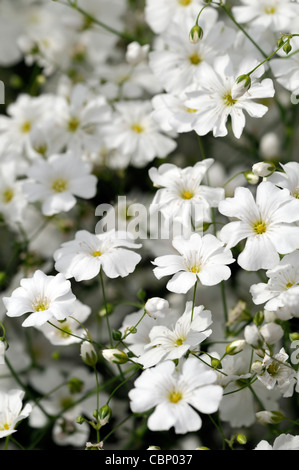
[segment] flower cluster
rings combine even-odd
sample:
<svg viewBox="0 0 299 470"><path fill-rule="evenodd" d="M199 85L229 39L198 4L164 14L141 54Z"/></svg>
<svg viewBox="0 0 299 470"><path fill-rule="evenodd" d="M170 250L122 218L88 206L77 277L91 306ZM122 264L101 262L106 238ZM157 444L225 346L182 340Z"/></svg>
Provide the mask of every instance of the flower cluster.
<svg viewBox="0 0 299 470"><path fill-rule="evenodd" d="M299 2L295 0L66 0L1 0L0 95L0 196L1 250L0 280L1 298L0 323L0 448L121 450L226 449L266 450L299 449L297 407L299 388L299 164L298 160L299 44ZM267 441L263 438L263 426L268 425Z"/></svg>

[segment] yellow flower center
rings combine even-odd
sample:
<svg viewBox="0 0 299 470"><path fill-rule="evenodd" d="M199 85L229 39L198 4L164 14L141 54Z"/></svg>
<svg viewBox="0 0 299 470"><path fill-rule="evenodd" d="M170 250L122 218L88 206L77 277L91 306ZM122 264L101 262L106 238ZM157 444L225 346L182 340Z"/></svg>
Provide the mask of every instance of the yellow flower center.
<svg viewBox="0 0 299 470"><path fill-rule="evenodd" d="M21 126L21 132L24 133L29 133L31 129L31 122L29 121L25 121Z"/></svg>
<svg viewBox="0 0 299 470"><path fill-rule="evenodd" d="M40 311L44 311L48 309L49 307L49 302L47 300L43 299L37 301L36 302L33 307L34 311L38 312Z"/></svg>
<svg viewBox="0 0 299 470"><path fill-rule="evenodd" d="M67 126L69 131L72 132L76 132L80 124L79 118L73 117L68 121L68 126Z"/></svg>
<svg viewBox="0 0 299 470"><path fill-rule="evenodd" d="M94 257L98 257L101 256L102 252L101 254L101 251L97 250L99 251L94 251L93 254Z"/></svg>
<svg viewBox="0 0 299 470"><path fill-rule="evenodd" d="M225 104L227 106L233 106L237 101L237 100L232 98L232 96L230 92L229 92L227 93L223 96L224 105Z"/></svg>
<svg viewBox="0 0 299 470"><path fill-rule="evenodd" d="M61 329L58 330L59 336L62 338L68 338L72 332L72 331L71 327L67 324L63 323L61 326Z"/></svg>
<svg viewBox="0 0 299 470"><path fill-rule="evenodd" d="M9 189L5 190L2 194L2 199L4 203L10 203L14 196L14 191L12 189Z"/></svg>
<svg viewBox="0 0 299 470"><path fill-rule="evenodd" d="M295 283L289 282L286 284L286 287L287 289L291 288L294 284Z"/></svg>
<svg viewBox="0 0 299 470"><path fill-rule="evenodd" d="M175 345L178 346L180 346L184 343L185 339L186 338L179 338L175 341Z"/></svg>
<svg viewBox="0 0 299 470"><path fill-rule="evenodd" d="M178 0L178 3L183 6L188 6L191 2L192 4L192 0Z"/></svg>
<svg viewBox="0 0 299 470"><path fill-rule="evenodd" d="M299 199L299 186L296 186L293 192L293 196L297 199Z"/></svg>
<svg viewBox="0 0 299 470"><path fill-rule="evenodd" d="M10 425L6 423L0 425L0 430L8 430L10 429Z"/></svg>
<svg viewBox="0 0 299 470"><path fill-rule="evenodd" d="M271 15L271 14L275 14L276 12L276 7L274 6L267 6L269 7L265 7L265 13Z"/></svg>
<svg viewBox="0 0 299 470"><path fill-rule="evenodd" d="M182 198L188 200L192 199L194 195L192 192L188 191L183 191L181 195Z"/></svg>
<svg viewBox="0 0 299 470"><path fill-rule="evenodd" d="M189 271L193 273L199 273L201 269L200 265L194 265L188 269L190 270Z"/></svg>
<svg viewBox="0 0 299 470"><path fill-rule="evenodd" d="M188 108L187 106L186 111L187 112L191 114L195 113L199 110L198 109Z"/></svg>
<svg viewBox="0 0 299 470"><path fill-rule="evenodd" d="M259 235L265 233L267 229L267 226L265 222L261 221L257 221L253 226L253 231L257 234Z"/></svg>
<svg viewBox="0 0 299 470"><path fill-rule="evenodd" d="M68 188L68 184L66 180L61 178L52 182L52 189L54 192L61 193L67 190Z"/></svg>
<svg viewBox="0 0 299 470"><path fill-rule="evenodd" d="M131 128L134 132L138 133L142 133L144 130L143 126L141 124L137 123L136 123L132 125Z"/></svg>
<svg viewBox="0 0 299 470"><path fill-rule="evenodd" d="M170 402L174 403L178 403L182 398L182 394L181 392L173 391L169 393L168 397Z"/></svg>
<svg viewBox="0 0 299 470"><path fill-rule="evenodd" d="M197 52L194 52L193 54L189 56L189 60L192 65L199 65L202 61L202 59Z"/></svg>

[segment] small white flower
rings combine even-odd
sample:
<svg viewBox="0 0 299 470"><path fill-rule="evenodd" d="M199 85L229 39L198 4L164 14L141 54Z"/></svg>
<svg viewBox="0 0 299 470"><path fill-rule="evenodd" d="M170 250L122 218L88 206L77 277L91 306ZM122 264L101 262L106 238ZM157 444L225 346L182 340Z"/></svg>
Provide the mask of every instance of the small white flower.
<svg viewBox="0 0 299 470"><path fill-rule="evenodd" d="M154 326L151 330L149 335L150 339L150 343L145 346L145 352L136 360L146 368L151 367L162 360L172 360L181 358L189 349L194 349L208 337L212 334L212 330L207 328L212 324L211 311L204 310L204 306L196 307L195 306L192 319L192 302L187 302L184 313L171 329L165 326Z"/></svg>
<svg viewBox="0 0 299 470"><path fill-rule="evenodd" d="M299 200L299 163L294 161L284 164L280 164L283 171L278 171L273 173L272 175L268 177L268 181L269 181L281 188L285 188L289 190L292 196Z"/></svg>
<svg viewBox="0 0 299 470"><path fill-rule="evenodd" d="M187 167L182 169L173 164L163 164L158 169L153 167L149 171L149 175L155 187L159 188L156 193L150 207L150 213L161 211L165 218L179 222L188 227L191 226L192 220L195 225L200 222L207 222L211 221L211 207L218 207L219 202L224 198L224 190L221 188L212 188L206 185L202 184L202 180L214 162L214 159L205 159L204 161L196 163L193 167Z"/></svg>
<svg viewBox="0 0 299 470"><path fill-rule="evenodd" d="M81 158L75 157L72 153L52 155L47 161L38 161L31 166L27 173L29 180L25 181L23 185L24 191L30 202L40 201L42 204L42 214L49 216L65 211L70 211L75 205L77 201L77 197L85 199L90 199L95 196L96 190L97 178L91 174L91 167L87 162L83 162Z"/></svg>
<svg viewBox="0 0 299 470"><path fill-rule="evenodd" d="M156 319L158 317L160 318L165 316L170 310L168 301L162 298L158 297L155 297L148 299L146 303L145 304L144 309L149 316Z"/></svg>
<svg viewBox="0 0 299 470"><path fill-rule="evenodd" d="M126 60L130 65L134 66L146 60L147 60L149 48L150 46L147 44L143 46L142 46L136 41L132 41L127 47L126 56Z"/></svg>
<svg viewBox="0 0 299 470"><path fill-rule="evenodd" d="M266 352L263 362L262 372L257 376L259 381L263 383L268 390L278 389L281 393L283 397L291 397L293 394L296 381L296 372L287 361L289 357L285 351L283 347L279 352L272 357Z"/></svg>
<svg viewBox="0 0 299 470"><path fill-rule="evenodd" d="M223 227L218 236L230 249L242 240L246 239L245 247L238 257L238 263L244 270L255 271L262 269L270 269L277 265L280 259L279 254L285 254L290 253L299 247L299 228L294 224L299 218L299 201L291 197L287 189L280 189L270 182L263 182L258 185L255 200L253 194L248 188L240 187L236 188L234 197L220 201L219 210L223 215L236 219Z"/></svg>
<svg viewBox="0 0 299 470"><path fill-rule="evenodd" d="M161 256L156 258L153 263L156 266L153 271L156 277L160 279L165 276L174 275L167 283L167 289L176 293L186 293L199 281L202 285L209 286L215 285L229 278L231 274L231 270L227 265L234 262L231 251L224 249L224 246L214 235L208 234L202 237L198 233L193 233L189 239L177 239L173 240L172 245L179 254Z"/></svg>
<svg viewBox="0 0 299 470"><path fill-rule="evenodd" d="M152 431L159 431L168 430L174 426L174 430L176 434L184 434L190 432L199 430L202 425L202 420L197 412L210 414L216 412L218 408L222 398L223 391L221 386L214 384L217 378L217 374L194 357L188 357L177 371L175 364L171 361L165 361L152 368L145 370L135 382L135 386L129 393L131 410L135 413L140 413L154 409L148 420L148 428Z"/></svg>
<svg viewBox="0 0 299 470"><path fill-rule="evenodd" d="M188 108L201 110L196 117L194 128L195 132L200 135L206 135L212 130L214 137L225 137L228 133L227 126L227 122L229 115L231 117L232 129L235 137L240 138L246 123L245 110L251 117L260 118L264 116L268 109L266 106L254 101L262 98L273 97L275 93L272 80L270 79L265 79L260 83L258 79L264 73L262 67L251 75L252 82L249 90L244 89L244 93L237 98L233 98L233 93L236 87L236 78L243 74L257 65L255 61L245 60L235 68L229 55L218 57L216 58L213 67L204 62L198 73L198 90L187 93L188 97L185 104Z"/></svg>
<svg viewBox="0 0 299 470"><path fill-rule="evenodd" d="M283 320L287 320L293 317L298 317L299 315L298 301L299 297L299 251L294 251L294 252L284 256L280 262L273 269L266 271L266 274L269 279L267 283L261 283L255 284L250 287L250 291L254 303L258 305L261 304L265 304L264 308L272 312L274 312L277 317Z"/></svg>
<svg viewBox="0 0 299 470"><path fill-rule="evenodd" d="M135 244L129 234L120 232L113 230L97 235L84 230L81 230L76 233L74 240L68 241L62 244L61 248L55 251L54 256L56 270L65 274L67 279L74 277L77 281L88 280L97 276L102 268L107 277L114 278L127 276L134 271L136 266L141 259L140 255L131 250L131 248L140 248L141 244Z"/></svg>
<svg viewBox="0 0 299 470"><path fill-rule="evenodd" d="M30 404L26 404L24 408L22 408L23 404L22 403L25 393L23 390L17 390L13 389L8 392L0 391L0 438L8 436L16 432L16 425L22 420L28 417L32 410L32 406Z"/></svg>
<svg viewBox="0 0 299 470"><path fill-rule="evenodd" d="M10 297L3 297L3 303L7 310L6 314L10 317L18 317L26 314L30 314L22 324L23 327L36 326L40 326L53 318L61 321L68 317L72 312L73 304L76 298L71 290L71 282L65 279L64 275L60 273L55 276L48 276L40 270L36 270L32 278L25 278L20 281L20 286L13 291Z"/></svg>

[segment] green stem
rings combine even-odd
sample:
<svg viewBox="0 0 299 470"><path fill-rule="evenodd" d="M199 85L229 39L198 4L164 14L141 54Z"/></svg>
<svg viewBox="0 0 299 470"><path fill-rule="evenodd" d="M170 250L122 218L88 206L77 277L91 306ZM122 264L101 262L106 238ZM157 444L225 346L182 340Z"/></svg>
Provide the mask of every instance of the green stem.
<svg viewBox="0 0 299 470"><path fill-rule="evenodd" d="M96 366L93 366L95 376L96 380L96 400L97 418L97 423L98 425L99 418L98 414L99 412L99 394L100 390L98 374L97 371ZM101 442L100 441L100 433L99 426L97 426L96 430L97 438L97 443Z"/></svg>
<svg viewBox="0 0 299 470"><path fill-rule="evenodd" d="M267 58L267 55L261 48L247 32L236 20L229 10L228 10L226 6L222 4L219 5L225 13L233 22L242 32L250 41L265 58Z"/></svg>
<svg viewBox="0 0 299 470"><path fill-rule="evenodd" d="M197 279L194 285L193 297L192 306L191 318L191 322L192 324L194 313L195 303L196 297L197 281Z"/></svg>
<svg viewBox="0 0 299 470"><path fill-rule="evenodd" d="M109 321L108 314L108 310L106 298L104 282L102 270L102 267L100 270L100 276L102 292L104 303L105 311L106 313L105 318L106 318L107 326L108 331L110 340L110 346L112 349L113 345L113 339Z"/></svg>

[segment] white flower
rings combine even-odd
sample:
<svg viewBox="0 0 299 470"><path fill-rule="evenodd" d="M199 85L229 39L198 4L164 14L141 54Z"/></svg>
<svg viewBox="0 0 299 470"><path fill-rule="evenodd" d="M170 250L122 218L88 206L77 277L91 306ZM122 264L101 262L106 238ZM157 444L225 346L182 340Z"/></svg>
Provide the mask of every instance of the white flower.
<svg viewBox="0 0 299 470"><path fill-rule="evenodd" d="M203 31L203 37L198 43L191 43L189 38L191 29L198 13L193 17L188 18L186 21L173 22L161 36L157 48L149 53L149 65L155 75L159 80L165 91L176 95L186 91L190 87L197 83L197 74L205 63L212 64L214 60L219 54L220 49L224 55L233 44L235 37L235 32L231 29L222 21L217 21L218 16L216 11L210 8L204 10L199 18L199 25Z"/></svg>
<svg viewBox="0 0 299 470"><path fill-rule="evenodd" d="M184 313L177 321L173 327L169 328L165 326L154 326L151 330L149 335L150 339L150 343L145 346L145 352L137 359L138 363L142 364L144 368L152 367L161 361L179 359L190 349L194 349L212 333L212 329L206 329L212 324L211 311L204 310L204 306L196 307L195 306L192 319L192 302L187 302Z"/></svg>
<svg viewBox="0 0 299 470"><path fill-rule="evenodd" d="M299 251L294 251L294 252L284 256L280 262L272 269L267 271L266 274L269 279L268 283L261 283L255 284L250 287L250 291L254 303L258 305L264 303L264 309L274 312L277 317L283 320L287 320L293 317L299 317L299 311L298 301L299 297Z"/></svg>
<svg viewBox="0 0 299 470"><path fill-rule="evenodd" d="M279 171L275 172L270 176L266 179L281 188L285 188L289 190L292 196L299 199L299 163L294 161L284 164L280 164L283 171Z"/></svg>
<svg viewBox="0 0 299 470"><path fill-rule="evenodd" d="M252 166L252 172L256 175L260 177L269 177L275 170L275 164L274 164L270 162L258 162Z"/></svg>
<svg viewBox="0 0 299 470"><path fill-rule="evenodd" d="M36 270L32 278L25 278L20 281L20 286L13 291L10 297L4 297L3 302L7 310L6 314L10 317L18 317L26 314L30 314L22 324L23 327L35 326L39 326L54 318L62 321L72 313L73 304L76 298L72 292L70 281L66 280L63 274L60 273L55 276L48 276L40 270Z"/></svg>
<svg viewBox="0 0 299 470"><path fill-rule="evenodd" d="M102 268L107 277L113 278L126 276L133 272L141 259L141 256L130 249L142 246L134 243L128 234L112 230L98 235L90 233L85 230L81 230L76 233L74 240L68 241L62 244L61 248L55 251L54 256L56 270L65 274L67 279L74 277L77 281L88 280L97 276Z"/></svg>
<svg viewBox="0 0 299 470"><path fill-rule="evenodd" d="M8 436L16 432L16 425L22 420L28 417L32 411L32 407L30 404L26 404L24 408L22 408L23 404L22 402L25 394L23 390L14 389L7 392L5 391L0 391L0 438Z"/></svg>
<svg viewBox="0 0 299 470"><path fill-rule="evenodd" d="M153 167L149 171L149 175L155 187L159 188L150 206L150 213L161 211L165 218L177 221L188 227L191 226L191 221L195 225L200 222L207 221L211 221L211 207L218 207L219 202L224 198L224 190L221 188L212 188L206 185L202 184L202 180L214 161L213 159L205 159L204 161L196 163L193 167L179 168L175 164L168 163L161 165L158 169Z"/></svg>
<svg viewBox="0 0 299 470"><path fill-rule="evenodd" d="M87 86L80 84L76 84L67 97L60 96L57 101L56 118L56 122L61 132L61 136L67 149L72 152L77 153L97 151L98 146L98 136L100 127L111 119L111 109L103 96L98 96L94 97L90 92Z"/></svg>
<svg viewBox="0 0 299 470"><path fill-rule="evenodd" d="M270 62L270 66L276 81L286 89L293 92L293 91L298 92L299 82L299 58L298 53L292 54L285 60L286 55L284 51L279 51L278 55L282 56L279 58L275 58ZM299 46L299 37L295 37L290 40L290 44L292 47L292 51L298 50Z"/></svg>
<svg viewBox="0 0 299 470"><path fill-rule="evenodd" d="M6 223L11 225L15 222L20 222L23 220L24 212L27 202L24 194L22 190L22 181L18 180L17 163L13 161L1 162L0 175L0 213L3 217Z"/></svg>
<svg viewBox="0 0 299 470"><path fill-rule="evenodd" d="M147 60L149 48L150 47L148 44L141 46L137 41L133 41L127 46L126 55L126 60L130 65L135 66L142 62Z"/></svg>
<svg viewBox="0 0 299 470"><path fill-rule="evenodd" d="M156 121L154 121L151 114L153 110L152 105L150 101L134 101L121 101L115 103L115 112L113 116L112 124L104 126L108 143L111 149L116 149L124 154L125 158L130 157L130 161L133 166L139 167L143 167L157 157L164 158L167 156L176 148L177 144L173 139L163 133Z"/></svg>
<svg viewBox="0 0 299 470"><path fill-rule="evenodd" d="M276 344L282 338L284 334L284 331L282 327L278 324L274 322L270 322L265 324L260 328L260 333L262 336L265 342L270 345Z"/></svg>
<svg viewBox="0 0 299 470"><path fill-rule="evenodd" d="M190 356L177 371L172 361L165 361L152 368L145 370L135 382L135 387L129 393L131 410L135 413L141 413L155 408L148 420L148 428L152 431L159 431L168 430L174 426L174 430L176 434L184 434L188 432L196 431L200 429L202 425L202 421L197 411L208 414L216 412L222 398L222 387L214 384L217 374L200 362L200 360Z"/></svg>
<svg viewBox="0 0 299 470"><path fill-rule="evenodd" d="M273 97L275 92L272 79L264 79L261 83L257 80L263 73L263 67L258 68L251 76L251 86L249 90L244 89L244 94L234 99L234 91L239 88L236 82L238 77L251 70L257 64L255 60L245 59L235 68L229 55L225 55L215 59L213 67L206 63L203 63L201 68L198 72L198 91L192 91L186 95L188 96L185 104L188 108L200 110L193 128L198 135L206 135L212 130L214 137L222 137L228 135L227 122L229 116L231 117L232 129L236 138L241 138L246 121L244 111L246 111L251 117L260 118L264 116L268 109L266 106L254 101L262 98Z"/></svg>
<svg viewBox="0 0 299 470"><path fill-rule="evenodd" d="M148 299L146 303L145 304L144 309L149 316L156 319L158 317L160 318L166 316L164 315L170 312L169 303L168 301L162 298L158 297L155 297Z"/></svg>
<svg viewBox="0 0 299 470"><path fill-rule="evenodd" d="M165 276L174 275L167 283L167 289L176 293L186 293L199 281L202 285L209 286L215 285L229 278L231 274L231 269L226 265L234 262L231 251L224 249L224 245L214 236L210 234L204 235L202 238L199 234L195 233L188 239L177 239L173 240L172 245L179 254L161 256L156 258L153 263L156 267L153 271L156 277L160 279Z"/></svg>
<svg viewBox="0 0 299 470"><path fill-rule="evenodd" d="M250 26L265 29L269 29L273 31L287 31L291 24L291 22L299 13L299 5L292 1L288 0L241 0L242 6L233 6L232 12L236 20L240 23L250 23Z"/></svg>
<svg viewBox="0 0 299 470"><path fill-rule="evenodd" d="M292 224L299 219L299 202L290 196L289 191L285 189L281 190L269 182L263 182L258 185L256 193L256 201L248 188L240 187L236 188L234 197L220 201L218 210L225 216L237 219L224 226L219 233L219 238L230 248L237 245L240 241L246 239L245 247L238 258L238 263L244 270L255 271L262 269L270 269L277 265L280 259L279 254L287 254L299 248L299 228Z"/></svg>
<svg viewBox="0 0 299 470"><path fill-rule="evenodd" d="M280 434L274 441L273 445L271 445L265 440L260 441L254 449L255 450L263 450L261 451L270 450L277 450L281 451L292 450L299 450L299 436L294 436L290 434Z"/></svg>
<svg viewBox="0 0 299 470"><path fill-rule="evenodd" d="M275 388L280 391L283 397L289 397L293 396L294 388L296 381L296 372L287 361L289 357L285 351L283 347L279 352L272 357L271 357L269 352L266 352L262 365L262 372L257 375L258 380L263 383L268 390L272 390Z"/></svg>
<svg viewBox="0 0 299 470"><path fill-rule="evenodd" d="M77 201L76 197L87 199L94 197L96 193L97 178L91 174L91 167L87 162L83 162L80 158L76 157L71 153L53 155L46 161L38 161L31 166L27 172L28 180L24 182L23 187L24 191L30 202L42 201L42 214L49 216L65 211L70 211L75 205Z"/></svg>

